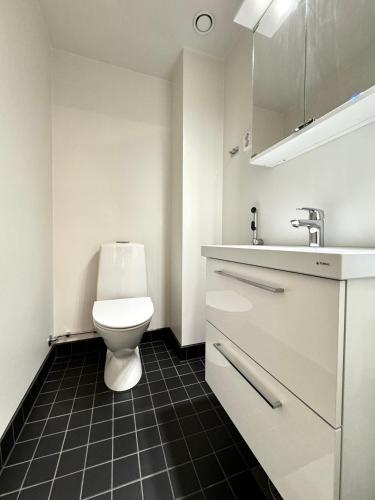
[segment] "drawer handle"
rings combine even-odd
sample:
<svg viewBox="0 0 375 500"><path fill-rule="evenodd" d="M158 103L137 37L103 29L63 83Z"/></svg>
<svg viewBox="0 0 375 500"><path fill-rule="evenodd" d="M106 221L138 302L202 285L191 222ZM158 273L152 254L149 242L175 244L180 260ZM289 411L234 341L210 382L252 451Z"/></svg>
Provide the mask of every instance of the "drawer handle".
<svg viewBox="0 0 375 500"><path fill-rule="evenodd" d="M224 271L220 270L215 270L214 272L219 275L232 278L239 281L250 285L270 292L275 293L284 293L286 289L279 287L275 287L261 283L255 282L246 278Z"/></svg>
<svg viewBox="0 0 375 500"><path fill-rule="evenodd" d="M225 349L223 345L219 343L214 343L213 345L220 353L253 388L269 405L273 409L280 408L282 405L281 401L275 396L270 393L270 391L265 388L263 383L259 381L254 380L254 374L251 374L249 369L245 366L238 366L238 360L235 359L235 356L226 349Z"/></svg>

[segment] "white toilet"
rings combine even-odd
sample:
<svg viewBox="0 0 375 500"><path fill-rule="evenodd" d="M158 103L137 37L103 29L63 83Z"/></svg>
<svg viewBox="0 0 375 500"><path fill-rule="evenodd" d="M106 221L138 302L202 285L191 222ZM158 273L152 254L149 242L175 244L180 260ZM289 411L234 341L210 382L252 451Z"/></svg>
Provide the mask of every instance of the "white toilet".
<svg viewBox="0 0 375 500"><path fill-rule="evenodd" d="M147 296L147 280L144 245L126 242L102 244L100 252L97 285L97 299L93 307L93 320L96 330L100 334L108 348L104 373L105 384L114 391L125 391L136 385L142 376L142 369L138 346L150 323L154 310L151 298Z"/></svg>

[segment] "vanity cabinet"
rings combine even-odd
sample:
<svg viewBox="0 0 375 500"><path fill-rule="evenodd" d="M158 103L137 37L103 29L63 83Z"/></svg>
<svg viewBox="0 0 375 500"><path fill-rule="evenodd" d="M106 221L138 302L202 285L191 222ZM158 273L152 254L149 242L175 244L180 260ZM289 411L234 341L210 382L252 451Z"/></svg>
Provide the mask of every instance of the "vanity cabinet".
<svg viewBox="0 0 375 500"><path fill-rule="evenodd" d="M288 2L274 0L255 29L253 40L253 139L251 164L274 166L367 123L375 119L375 101L365 105L365 110L358 109L343 113L339 119L323 126L325 120L334 118L336 112L344 111L375 86L375 2L371 0L292 0ZM292 141L294 145L285 146L285 141ZM314 130L305 135L309 128Z"/></svg>
<svg viewBox="0 0 375 500"><path fill-rule="evenodd" d="M375 278L349 279L335 279L296 272L250 264L251 258L239 247L223 247L224 260L216 258L222 247L205 247L202 254L207 257L206 268L206 380L266 472L285 500L373 500L375 496L375 397ZM318 254L310 260L317 265L334 265L333 259ZM348 268L341 264L334 273L348 273ZM254 261L261 261L260 251L254 251ZM232 261L228 260L230 248L234 248Z"/></svg>

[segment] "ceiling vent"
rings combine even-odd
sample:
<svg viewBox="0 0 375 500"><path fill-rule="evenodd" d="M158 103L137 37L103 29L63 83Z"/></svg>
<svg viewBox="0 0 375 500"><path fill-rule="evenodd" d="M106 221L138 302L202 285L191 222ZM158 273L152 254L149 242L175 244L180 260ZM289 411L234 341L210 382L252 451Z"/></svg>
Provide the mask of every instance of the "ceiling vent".
<svg viewBox="0 0 375 500"><path fill-rule="evenodd" d="M194 18L193 25L196 32L200 34L205 35L212 31L214 27L214 16L210 13L205 11L201 11L196 14Z"/></svg>

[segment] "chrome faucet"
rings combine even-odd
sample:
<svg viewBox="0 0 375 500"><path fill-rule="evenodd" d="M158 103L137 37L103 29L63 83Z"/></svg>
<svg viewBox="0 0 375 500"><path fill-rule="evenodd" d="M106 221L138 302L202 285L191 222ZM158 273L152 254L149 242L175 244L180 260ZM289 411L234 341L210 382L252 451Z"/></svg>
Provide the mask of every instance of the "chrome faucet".
<svg viewBox="0 0 375 500"><path fill-rule="evenodd" d="M324 247L324 211L320 209L314 208L299 208L296 210L305 210L309 212L309 219L294 219L290 221L293 227L297 228L300 227L307 227L309 231L309 247Z"/></svg>

